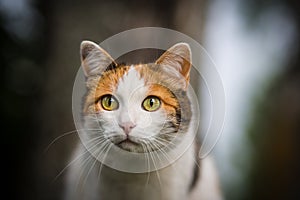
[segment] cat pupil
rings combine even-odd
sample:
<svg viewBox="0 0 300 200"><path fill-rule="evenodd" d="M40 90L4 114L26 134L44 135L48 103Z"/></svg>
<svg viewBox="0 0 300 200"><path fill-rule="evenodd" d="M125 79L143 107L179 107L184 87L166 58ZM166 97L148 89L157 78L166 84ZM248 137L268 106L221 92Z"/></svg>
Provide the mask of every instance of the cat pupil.
<svg viewBox="0 0 300 200"><path fill-rule="evenodd" d="M111 106L112 102L113 101L111 97L109 97L108 104L109 108Z"/></svg>
<svg viewBox="0 0 300 200"><path fill-rule="evenodd" d="M152 97L150 100L150 107L153 107L154 103L154 99Z"/></svg>

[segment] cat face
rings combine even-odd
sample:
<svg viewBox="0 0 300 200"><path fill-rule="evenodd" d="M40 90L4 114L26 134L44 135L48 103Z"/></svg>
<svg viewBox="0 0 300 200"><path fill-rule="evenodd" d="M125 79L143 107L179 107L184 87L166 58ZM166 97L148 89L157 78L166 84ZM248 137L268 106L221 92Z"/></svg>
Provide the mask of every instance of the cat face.
<svg viewBox="0 0 300 200"><path fill-rule="evenodd" d="M155 63L135 65L119 65L115 63L110 55L93 42L82 42L81 49L81 56L82 64L86 77L87 93L84 99L83 114L84 127L87 132L85 142L95 147L101 145L103 146L108 143L113 144L124 150L132 152L149 152L158 150L168 145L176 145L176 138L181 137L187 129L191 115L190 103L186 94L187 87L189 80L190 62L190 50L187 44L180 43L172 47L161 56Z"/></svg>

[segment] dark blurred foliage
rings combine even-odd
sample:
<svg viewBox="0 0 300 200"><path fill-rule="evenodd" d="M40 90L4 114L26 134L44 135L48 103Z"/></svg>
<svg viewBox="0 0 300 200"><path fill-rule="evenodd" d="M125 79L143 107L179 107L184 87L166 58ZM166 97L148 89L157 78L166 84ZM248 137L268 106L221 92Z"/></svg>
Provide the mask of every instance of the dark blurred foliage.
<svg viewBox="0 0 300 200"><path fill-rule="evenodd" d="M37 109L41 99L42 90L44 83L44 78L45 68L43 67L46 53L45 49L46 43L46 36L44 26L37 27L31 30L30 34L25 37L21 37L8 27L18 23L18 16L5 15L4 9L1 5L0 20L0 44L1 76L0 80L1 100L0 106L1 114L2 156L1 160L4 177L2 184L3 193L1 194L1 198L16 199L22 199L21 194L28 190L30 185L34 185L34 180L32 177L34 173L34 158L29 155L34 151L38 141L38 125L40 121L37 117ZM35 11L39 12L42 8L42 4L35 4Z"/></svg>
<svg viewBox="0 0 300 200"><path fill-rule="evenodd" d="M261 14L262 14L269 9L276 7L280 7L283 9L288 9L288 10L293 17L298 21L299 21L299 2L296 0L255 0L251 1L241 0L242 1L238 1L246 19L250 22L254 24L256 20L257 21Z"/></svg>
<svg viewBox="0 0 300 200"><path fill-rule="evenodd" d="M242 199L300 199L300 158L299 154L300 150L300 63L300 33L300 2L295 0L290 0L264 1L254 0L242 5L243 11L247 10L246 16L252 26L260 15L269 9L277 7L285 8L292 17L296 27L297 34L292 49L288 55L287 62L283 68L283 72L267 83L265 90L257 97L255 109L252 112L253 116L249 126L249 138L252 148L252 160L249 173L245 181L248 187L243 195Z"/></svg>
<svg viewBox="0 0 300 200"><path fill-rule="evenodd" d="M72 117L72 88L76 73L80 65L79 52L80 42L85 39L93 40L98 43L115 34L133 28L148 26L154 26L174 29L191 36L197 40L201 39L206 5L204 0L199 1L193 0L186 1L182 0L173 1L169 0L161 1L157 0L151 1L126 0L122 1L114 0L108 1L88 0L90 1L70 0L51 1L47 0L40 1L28 0L11 1L3 0L0 4L0 10L1 70L1 95L2 129L4 144L5 170L4 193L1 197L6 196L10 199L61 199L64 188L65 173L55 178L67 164L77 139ZM70 133L51 145L49 149L46 148L55 138L68 132Z"/></svg>
<svg viewBox="0 0 300 200"><path fill-rule="evenodd" d="M55 138L74 129L71 106L71 99L73 82L80 63L79 56L79 44L84 38L100 42L112 35L131 28L146 26L156 26L174 29L184 33L199 41L202 36L208 3L204 0L200 1L194 0L134 1L98 1L94 0L84 1L64 0L56 1L45 0L41 1L29 1L31 12L29 23L23 15L7 15L7 10L0 5L0 30L1 86L1 118L3 141L2 151L5 181L2 195L13 199L60 199L63 189L64 174L55 180L55 176L68 164L67 160L77 139L74 133L57 140L45 153L46 146ZM296 47L282 73L269 84L265 92L257 100L249 130L249 140L253 148L251 169L246 180L248 186L240 199L299 199L300 159L298 154L300 146L300 107L300 72L299 37L294 43ZM274 6L282 6L290 12L294 18L299 34L300 22L300 8L299 1L293 0L271 0L261 1L257 0L247 1L240 1L243 10L252 27L263 12ZM225 193L229 200L235 195Z"/></svg>
<svg viewBox="0 0 300 200"><path fill-rule="evenodd" d="M263 95L258 98L256 108L253 112L253 119L249 131L249 139L252 144L252 163L251 170L247 177L249 187L244 199L299 199L300 195L299 187L300 171L300 159L299 155L300 147L300 139L299 135L300 131L300 73L298 72L295 74L286 73L275 79L268 87Z"/></svg>

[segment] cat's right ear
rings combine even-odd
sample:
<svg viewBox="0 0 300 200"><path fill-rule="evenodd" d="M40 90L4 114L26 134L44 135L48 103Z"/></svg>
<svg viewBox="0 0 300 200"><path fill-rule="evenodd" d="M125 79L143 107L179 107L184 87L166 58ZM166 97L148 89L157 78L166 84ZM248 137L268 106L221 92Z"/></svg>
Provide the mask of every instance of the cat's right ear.
<svg viewBox="0 0 300 200"><path fill-rule="evenodd" d="M105 71L107 67L111 65L111 64L116 65L116 64L111 56L103 49L100 46L93 42L89 41L82 41L80 48L81 61L81 65L83 69L85 76L88 77L88 76L100 74Z"/></svg>

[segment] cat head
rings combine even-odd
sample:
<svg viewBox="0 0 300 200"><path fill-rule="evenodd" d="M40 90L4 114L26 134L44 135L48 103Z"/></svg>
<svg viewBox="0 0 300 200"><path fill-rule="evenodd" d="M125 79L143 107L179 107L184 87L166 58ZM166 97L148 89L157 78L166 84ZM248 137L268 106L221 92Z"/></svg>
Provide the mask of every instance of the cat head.
<svg viewBox="0 0 300 200"><path fill-rule="evenodd" d="M173 46L160 56L154 63L131 65L117 64L107 52L95 43L88 41L81 42L81 61L86 80L87 93L83 101L83 109L82 113L86 134L85 141L91 148L100 149L96 147L103 146L107 144L113 144L124 150L132 152L148 152L161 149L162 147L176 145L176 140L184 135L187 130L191 117L191 113L190 102L187 96L187 90L190 78L191 58L191 51L189 45L185 43L179 43Z"/></svg>

